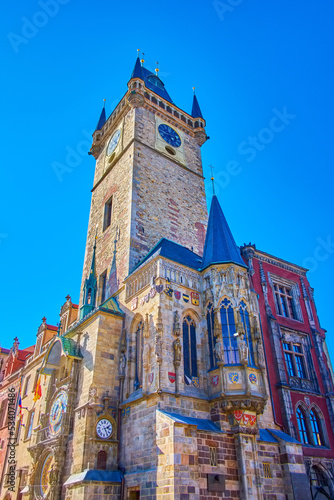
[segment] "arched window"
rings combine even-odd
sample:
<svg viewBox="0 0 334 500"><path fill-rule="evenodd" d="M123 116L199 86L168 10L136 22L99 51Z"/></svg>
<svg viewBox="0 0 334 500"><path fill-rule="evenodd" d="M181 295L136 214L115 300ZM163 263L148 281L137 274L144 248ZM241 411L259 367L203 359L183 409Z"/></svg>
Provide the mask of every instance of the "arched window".
<svg viewBox="0 0 334 500"><path fill-rule="evenodd" d="M313 408L310 413L310 420L312 432L313 442L313 444L317 446L321 446L323 445L323 441L321 433L321 427L319 422L319 418L315 410Z"/></svg>
<svg viewBox="0 0 334 500"><path fill-rule="evenodd" d="M254 351L252 338L251 331L249 316L246 303L243 301L241 301L239 307L240 312L244 327L245 333L245 340L246 340L249 351L249 355L248 362L249 365L253 366L255 365L254 356Z"/></svg>
<svg viewBox="0 0 334 500"><path fill-rule="evenodd" d="M298 427L300 439L301 442L305 444L309 444L310 442L307 426L306 422L306 418L304 413L302 409L298 407L296 412Z"/></svg>
<svg viewBox="0 0 334 500"><path fill-rule="evenodd" d="M225 298L221 303L220 310L223 340L225 359L226 364L234 364L239 363L239 355L238 350L237 337L235 336L236 330L234 312L231 302Z"/></svg>
<svg viewBox="0 0 334 500"><path fill-rule="evenodd" d="M98 453L97 460L97 469L100 470L106 470L107 466L107 454L105 451L101 451Z"/></svg>
<svg viewBox="0 0 334 500"><path fill-rule="evenodd" d="M212 303L208 304L206 317L207 321L208 341L209 347L210 369L212 369L217 366L216 365L216 360L214 352L214 347L216 342L216 338L214 336L214 312Z"/></svg>
<svg viewBox="0 0 334 500"><path fill-rule="evenodd" d="M142 358L143 336L143 322L141 321L138 325L135 335L135 376L134 389L136 390L142 386Z"/></svg>
<svg viewBox="0 0 334 500"><path fill-rule="evenodd" d="M197 360L196 337L196 326L194 320L190 316L186 316L183 321L183 341L184 363L184 375L190 379L193 377L197 377Z"/></svg>

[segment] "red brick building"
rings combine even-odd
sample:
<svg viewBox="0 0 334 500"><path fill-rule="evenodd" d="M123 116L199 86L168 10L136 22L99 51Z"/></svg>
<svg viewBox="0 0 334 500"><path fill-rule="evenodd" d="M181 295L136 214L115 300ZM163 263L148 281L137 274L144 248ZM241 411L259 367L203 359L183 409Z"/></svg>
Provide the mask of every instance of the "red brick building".
<svg viewBox="0 0 334 500"><path fill-rule="evenodd" d="M333 476L334 424L334 390L330 360L325 340L325 330L321 327L317 313L312 289L306 276L306 269L255 249L255 245L245 245L242 249L242 253L249 267L254 289L259 296L259 303L271 395L276 422L286 432L303 444L303 452L306 469L314 486L327 486L334 495L332 480Z"/></svg>

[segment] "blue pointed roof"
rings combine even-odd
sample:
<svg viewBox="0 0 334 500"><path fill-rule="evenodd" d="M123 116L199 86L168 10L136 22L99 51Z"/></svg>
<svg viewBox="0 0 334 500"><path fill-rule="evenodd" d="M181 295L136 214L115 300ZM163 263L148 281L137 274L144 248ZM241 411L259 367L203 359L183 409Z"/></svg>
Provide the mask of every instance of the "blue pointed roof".
<svg viewBox="0 0 334 500"><path fill-rule="evenodd" d="M137 57L136 62L131 76L131 80L133 78L138 78L143 79L142 70L142 68L139 57Z"/></svg>
<svg viewBox="0 0 334 500"><path fill-rule="evenodd" d="M196 95L194 94L193 98L193 102L191 116L194 118L203 118L201 111Z"/></svg>
<svg viewBox="0 0 334 500"><path fill-rule="evenodd" d="M101 112L99 120L96 127L96 131L101 130L106 121L106 117L105 108L103 105L103 108Z"/></svg>
<svg viewBox="0 0 334 500"><path fill-rule="evenodd" d="M207 230L201 268L204 269L209 266L214 264L231 262L247 268L241 256L239 247L236 244L218 200L215 194L212 199Z"/></svg>
<svg viewBox="0 0 334 500"><path fill-rule="evenodd" d="M151 90L164 99L171 103L174 103L165 88L164 84L160 78L154 73L153 73L141 65L139 57L137 57L133 72L132 71L131 79L135 78L139 78L144 81L146 87Z"/></svg>
<svg viewBox="0 0 334 500"><path fill-rule="evenodd" d="M191 268L199 270L201 266L201 262L202 260L200 256L189 249L179 244L165 238L161 238L158 242L138 264L131 270L130 274L131 274L146 261L159 255L173 261Z"/></svg>

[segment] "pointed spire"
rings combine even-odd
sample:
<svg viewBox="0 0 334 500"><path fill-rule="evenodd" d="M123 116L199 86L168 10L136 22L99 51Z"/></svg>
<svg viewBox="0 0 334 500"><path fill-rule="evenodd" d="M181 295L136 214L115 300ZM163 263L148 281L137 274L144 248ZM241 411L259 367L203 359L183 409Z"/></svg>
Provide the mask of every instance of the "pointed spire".
<svg viewBox="0 0 334 500"><path fill-rule="evenodd" d="M239 248L236 244L218 200L215 194L212 199L207 230L201 269L203 269L213 264L232 262L240 266L247 267L242 259Z"/></svg>
<svg viewBox="0 0 334 500"><path fill-rule="evenodd" d="M81 319L91 312L95 308L97 292L96 264L96 249L97 231L97 227L96 229L95 241L94 243L92 260L89 275L85 281L83 292L83 304L81 308L80 315Z"/></svg>
<svg viewBox="0 0 334 500"><path fill-rule="evenodd" d="M96 131L101 130L104 125L106 121L105 104L106 99L103 99L104 103L100 116L99 120L96 127Z"/></svg>
<svg viewBox="0 0 334 500"><path fill-rule="evenodd" d="M203 119L203 118L199 104L195 93L195 87L193 87L194 92L192 109L191 116L194 118L199 118Z"/></svg>
<svg viewBox="0 0 334 500"><path fill-rule="evenodd" d="M131 76L131 80L133 78L139 78L143 80L145 79L143 78L142 65L139 56L138 56Z"/></svg>

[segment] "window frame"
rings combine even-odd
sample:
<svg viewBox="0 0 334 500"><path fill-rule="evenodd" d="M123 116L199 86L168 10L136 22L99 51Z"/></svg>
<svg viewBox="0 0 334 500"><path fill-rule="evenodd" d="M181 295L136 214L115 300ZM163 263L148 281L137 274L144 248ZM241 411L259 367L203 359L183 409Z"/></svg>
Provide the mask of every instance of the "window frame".
<svg viewBox="0 0 334 500"><path fill-rule="evenodd" d="M314 447L328 447L327 433L325 421L320 410L314 405L309 408L305 408L304 403L298 402L296 408L295 412L296 416L299 439L302 445ZM301 438L301 433L300 424L301 420L299 415L303 415L303 421L306 429L302 430L303 435L306 435L307 441ZM314 428L313 423L316 422L316 429ZM310 418L313 414L314 419Z"/></svg>
<svg viewBox="0 0 334 500"><path fill-rule="evenodd" d="M288 340L282 340L282 346L285 364L287 373L288 373L289 377L294 377L306 380L310 380L309 374L307 366L306 358L302 342L296 342ZM294 347L300 347L300 351L296 351ZM302 371L305 376L300 376ZM298 362L295 360L298 359Z"/></svg>
<svg viewBox="0 0 334 500"><path fill-rule="evenodd" d="M208 340L209 352L209 356L210 370L217 368L217 361L214 350L216 342L216 338L214 334L214 330L215 314L212 302L209 302L206 308L207 335Z"/></svg>
<svg viewBox="0 0 334 500"><path fill-rule="evenodd" d="M113 210L113 196L109 196L111 197L106 201L104 205L103 224L103 232L106 231L107 228L110 227L112 218Z"/></svg>
<svg viewBox="0 0 334 500"><path fill-rule="evenodd" d="M193 377L198 377L198 370L197 349L196 326L196 322L193 317L188 314L183 317L182 322L183 353L184 373L191 381Z"/></svg>
<svg viewBox="0 0 334 500"><path fill-rule="evenodd" d="M254 345L251 330L250 317L248 309L247 304L244 299L239 302L238 308L242 319L245 334L244 339L246 341L248 349L248 366L254 367L256 366L254 352Z"/></svg>
<svg viewBox="0 0 334 500"><path fill-rule="evenodd" d="M105 302L106 298L107 279L107 268L99 277L99 287L101 291L100 302L102 304Z"/></svg>
<svg viewBox="0 0 334 500"><path fill-rule="evenodd" d="M273 286L274 296L275 305L277 314L281 316L289 319L298 320L298 316L296 308L295 299L293 293L292 286L290 287L287 285L275 282L274 282Z"/></svg>
<svg viewBox="0 0 334 500"><path fill-rule="evenodd" d="M27 440L31 438L33 428L33 424L35 413L35 409L32 409L29 413L26 430L25 440Z"/></svg>
<svg viewBox="0 0 334 500"><path fill-rule="evenodd" d="M142 355L143 353L143 337L144 321L140 320L137 324L135 331L135 370L134 389L135 391L142 387L143 363Z"/></svg>
<svg viewBox="0 0 334 500"><path fill-rule="evenodd" d="M236 333L236 321L235 312L233 307L232 302L229 298L225 297L219 304L219 308L221 323L224 354L226 365L231 365L240 364L238 345ZM221 313L225 309L225 314ZM233 318L233 322L229 321Z"/></svg>
<svg viewBox="0 0 334 500"><path fill-rule="evenodd" d="M22 395L22 399L28 395L28 389L31 377L30 373L28 376L26 376L24 384L25 384L24 387L23 393Z"/></svg>

